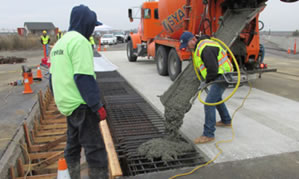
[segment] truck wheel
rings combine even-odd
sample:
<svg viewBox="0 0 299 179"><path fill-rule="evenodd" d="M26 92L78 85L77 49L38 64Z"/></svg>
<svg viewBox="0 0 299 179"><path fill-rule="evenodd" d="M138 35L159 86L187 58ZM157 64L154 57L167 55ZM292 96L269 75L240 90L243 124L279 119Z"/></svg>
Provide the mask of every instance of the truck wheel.
<svg viewBox="0 0 299 179"><path fill-rule="evenodd" d="M133 45L131 40L129 40L127 44L127 55L129 62L136 62L137 58L137 57L138 56L134 55L133 50Z"/></svg>
<svg viewBox="0 0 299 179"><path fill-rule="evenodd" d="M175 49L171 49L169 54L168 57L168 69L169 75L171 80L174 81L181 72L181 66L182 64L180 59Z"/></svg>
<svg viewBox="0 0 299 179"><path fill-rule="evenodd" d="M159 45L156 55L156 62L158 73L163 76L167 76L168 74L168 59L167 52L165 48L166 47L160 46Z"/></svg>

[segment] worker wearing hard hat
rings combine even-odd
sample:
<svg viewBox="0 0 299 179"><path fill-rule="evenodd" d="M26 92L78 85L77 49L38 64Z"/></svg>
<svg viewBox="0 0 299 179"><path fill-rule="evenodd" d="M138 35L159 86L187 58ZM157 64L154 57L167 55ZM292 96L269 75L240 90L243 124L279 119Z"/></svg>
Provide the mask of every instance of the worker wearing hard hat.
<svg viewBox="0 0 299 179"><path fill-rule="evenodd" d="M102 25L97 20L96 12L90 10L87 6L81 5L73 8L71 12L69 31L56 43L51 52L50 83L52 86L55 102L60 112L67 117L67 144L64 152L71 178L76 179L80 178L80 158L81 148L83 146L89 170L88 169L89 178L94 179L104 179L108 178L107 173L107 155L105 147L99 128L99 122L106 119L106 111L100 99L100 95L99 88L96 82L95 77L93 58L93 52L90 44L88 40L97 25Z"/></svg>
<svg viewBox="0 0 299 179"><path fill-rule="evenodd" d="M56 37L58 42L59 38L60 40L61 38L63 35L64 34L60 31L62 30L58 30L57 36Z"/></svg>
<svg viewBox="0 0 299 179"><path fill-rule="evenodd" d="M198 40L191 32L184 32L180 38L180 49L188 49L193 52L193 56L194 64L196 68L202 79L201 86L204 86L204 84L223 78L222 74L225 72L232 72L233 68L231 63L224 49L216 42L210 39L210 37L206 35L201 36ZM205 116L205 121L203 135L195 139L194 143L204 143L212 141L215 139L214 134L215 130L215 126L231 126L231 117L224 103L216 106L204 106ZM210 89L207 95L206 100L207 103L214 103L218 102L222 100L222 95L227 87L227 83L214 83L210 85ZM219 113L222 120L216 122L216 108Z"/></svg>
<svg viewBox="0 0 299 179"><path fill-rule="evenodd" d="M46 54L48 57L49 53L49 48L48 50L49 47L50 39L49 35L48 35L46 30L43 30L43 33L41 37L41 41L42 45L44 45L46 49Z"/></svg>

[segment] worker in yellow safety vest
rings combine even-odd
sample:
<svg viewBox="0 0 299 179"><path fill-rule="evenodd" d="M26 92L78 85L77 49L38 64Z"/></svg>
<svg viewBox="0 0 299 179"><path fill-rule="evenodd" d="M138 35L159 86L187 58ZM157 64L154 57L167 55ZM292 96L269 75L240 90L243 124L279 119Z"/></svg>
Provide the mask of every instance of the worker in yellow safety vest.
<svg viewBox="0 0 299 179"><path fill-rule="evenodd" d="M47 36L47 31L45 30L43 30L43 35L41 37L41 41L42 45L45 45L46 50L46 54L48 57L49 53L48 47L50 42L50 38L48 34Z"/></svg>
<svg viewBox="0 0 299 179"><path fill-rule="evenodd" d="M233 72L233 67L229 58L228 57L226 52L218 42L211 40L209 36L205 35L200 36L198 39L190 32L185 32L181 35L180 42L180 50L189 49L191 52L192 50L194 65L201 78L201 85L217 80L223 79L223 74L227 72ZM214 133L216 129L215 126L230 127L231 125L231 117L224 103L216 106L204 106L205 116L205 121L203 135L195 139L194 144L210 142L215 139ZM224 83L214 83L210 85L210 89L207 95L206 100L207 103L214 103L218 102L222 100L222 95L227 87L227 83L223 82ZM219 113L221 120L216 123L216 108Z"/></svg>
<svg viewBox="0 0 299 179"><path fill-rule="evenodd" d="M93 49L95 48L95 42L93 37L92 34L89 38L89 41Z"/></svg>
<svg viewBox="0 0 299 179"><path fill-rule="evenodd" d="M58 30L57 36L57 40L61 39L62 35L63 37L63 32L62 34L61 30Z"/></svg>

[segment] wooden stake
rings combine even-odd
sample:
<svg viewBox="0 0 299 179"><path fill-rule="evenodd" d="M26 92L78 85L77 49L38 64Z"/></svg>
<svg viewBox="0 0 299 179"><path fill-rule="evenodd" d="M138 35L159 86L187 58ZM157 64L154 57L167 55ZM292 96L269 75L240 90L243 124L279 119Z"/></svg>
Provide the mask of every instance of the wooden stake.
<svg viewBox="0 0 299 179"><path fill-rule="evenodd" d="M23 163L20 157L17 161L17 166L18 176L23 177L25 175Z"/></svg>
<svg viewBox="0 0 299 179"><path fill-rule="evenodd" d="M10 173L11 179L16 179L15 172L14 171L14 167L10 167L9 171Z"/></svg>
<svg viewBox="0 0 299 179"><path fill-rule="evenodd" d="M29 134L28 128L26 122L24 122L23 127L24 128L25 140L27 144L27 148L28 152L32 152L31 149L32 146L31 141Z"/></svg>
<svg viewBox="0 0 299 179"><path fill-rule="evenodd" d="M104 120L100 122L100 127L103 138L105 145L108 157L109 170L110 172L110 177L114 178L123 175L122 172L119 162L117 154L115 150L114 144L112 139L110 131L106 120Z"/></svg>
<svg viewBox="0 0 299 179"><path fill-rule="evenodd" d="M40 90L38 94L38 98L40 109L41 120L44 120L44 107L43 100L42 91Z"/></svg>

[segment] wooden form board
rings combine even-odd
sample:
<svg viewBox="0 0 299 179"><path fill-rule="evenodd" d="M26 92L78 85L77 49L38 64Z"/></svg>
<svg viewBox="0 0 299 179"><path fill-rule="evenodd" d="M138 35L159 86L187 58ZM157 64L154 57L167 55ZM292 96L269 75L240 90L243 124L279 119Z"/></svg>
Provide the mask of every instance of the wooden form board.
<svg viewBox="0 0 299 179"><path fill-rule="evenodd" d="M101 131L104 141L108 157L108 161L110 174L110 178L113 178L118 177L123 175L122 172L118 158L114 145L110 131L106 120L104 120L100 122L100 127Z"/></svg>

